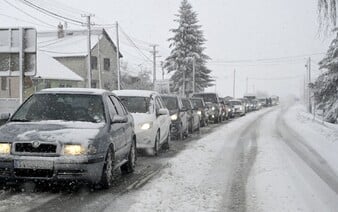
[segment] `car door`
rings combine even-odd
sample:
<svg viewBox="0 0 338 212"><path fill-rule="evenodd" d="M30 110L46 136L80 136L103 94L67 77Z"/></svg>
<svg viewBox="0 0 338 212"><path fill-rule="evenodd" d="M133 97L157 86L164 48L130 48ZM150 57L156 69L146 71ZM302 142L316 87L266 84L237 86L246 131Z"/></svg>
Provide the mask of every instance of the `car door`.
<svg viewBox="0 0 338 212"><path fill-rule="evenodd" d="M183 129L186 130L187 130L188 126L189 128L188 123L188 119L187 108L184 107L182 101L182 99L178 97L178 108L180 112L180 118L182 121ZM186 110L181 110L184 108Z"/></svg>
<svg viewBox="0 0 338 212"><path fill-rule="evenodd" d="M162 143L167 136L169 131L168 122L167 124L168 116L166 115L157 115L156 113L156 118L160 128L160 140ZM164 108L159 97L157 95L155 98L155 108L156 112L163 108Z"/></svg>
<svg viewBox="0 0 338 212"><path fill-rule="evenodd" d="M122 123L111 123L109 135L110 139L114 144L115 152L115 156L117 161L120 161L122 157L122 153L125 143L124 145L125 139L125 135L124 124ZM115 117L114 116L118 115L118 113L115 105L110 97L107 97L107 103L111 120Z"/></svg>
<svg viewBox="0 0 338 212"><path fill-rule="evenodd" d="M116 123L116 124L118 127L119 134L121 134L119 142L119 146L121 146L120 152L118 153L120 158L124 158L125 156L129 151L128 146L128 142L130 142L130 122L129 118L126 113L122 104L115 96L112 95L108 97L110 98L110 99L113 103L117 112L117 115L128 118L128 121L125 123Z"/></svg>

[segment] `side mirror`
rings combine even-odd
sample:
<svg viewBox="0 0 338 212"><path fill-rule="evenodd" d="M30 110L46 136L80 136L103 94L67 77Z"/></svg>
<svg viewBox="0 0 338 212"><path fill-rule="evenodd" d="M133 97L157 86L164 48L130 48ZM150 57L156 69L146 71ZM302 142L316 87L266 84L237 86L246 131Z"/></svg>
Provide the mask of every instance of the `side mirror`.
<svg viewBox="0 0 338 212"><path fill-rule="evenodd" d="M157 111L156 115L158 116L165 115L169 115L169 111L167 109L163 108L162 108L158 110Z"/></svg>
<svg viewBox="0 0 338 212"><path fill-rule="evenodd" d="M11 114L9 113L1 113L0 116L0 121L7 121L10 117Z"/></svg>
<svg viewBox="0 0 338 212"><path fill-rule="evenodd" d="M6 123L9 119L11 114L9 113L3 113L1 114L0 115L0 126Z"/></svg>
<svg viewBox="0 0 338 212"><path fill-rule="evenodd" d="M127 117L118 115L114 115L114 116L111 121L111 124L120 123L127 123L128 120Z"/></svg>

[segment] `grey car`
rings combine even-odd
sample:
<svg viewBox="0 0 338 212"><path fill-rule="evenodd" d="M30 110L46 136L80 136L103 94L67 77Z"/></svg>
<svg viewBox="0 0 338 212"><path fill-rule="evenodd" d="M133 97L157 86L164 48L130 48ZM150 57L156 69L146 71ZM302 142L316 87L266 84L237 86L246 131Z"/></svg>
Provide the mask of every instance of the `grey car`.
<svg viewBox="0 0 338 212"><path fill-rule="evenodd" d="M2 114L1 119L9 118L5 125L0 127L0 179L7 181L17 180L83 181L106 188L111 187L114 171L120 168L123 173L130 173L134 171L136 156L136 144L134 130L134 122L132 117L117 97L109 91L94 89L56 88L58 89L47 89L37 93L28 98L10 118Z"/></svg>

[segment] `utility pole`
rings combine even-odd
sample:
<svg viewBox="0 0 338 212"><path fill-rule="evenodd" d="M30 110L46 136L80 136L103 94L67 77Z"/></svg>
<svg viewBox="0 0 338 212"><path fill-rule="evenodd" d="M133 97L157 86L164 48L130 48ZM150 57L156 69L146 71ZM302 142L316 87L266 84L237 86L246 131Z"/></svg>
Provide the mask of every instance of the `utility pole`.
<svg viewBox="0 0 338 212"><path fill-rule="evenodd" d="M88 31L87 38L87 87L90 88L91 88L92 77L91 68L91 17L93 17L92 13L87 15L82 15L82 17L86 17L87 21L87 27Z"/></svg>
<svg viewBox="0 0 338 212"><path fill-rule="evenodd" d="M195 65L196 62L194 57L192 63L193 61L193 93L195 93L195 85L196 81L195 76L196 72L195 74L196 70L195 69L196 63Z"/></svg>
<svg viewBox="0 0 338 212"><path fill-rule="evenodd" d="M98 58L97 56L98 60L98 70L99 74L98 72L99 76L99 88L102 89L102 74L101 65L100 50L100 36L98 36Z"/></svg>
<svg viewBox="0 0 338 212"><path fill-rule="evenodd" d="M119 42L119 37L118 22L116 22L116 39L117 51L116 56L117 54L116 58L117 56L116 60L117 58L117 90L120 90L121 89L120 74L120 57Z"/></svg>
<svg viewBox="0 0 338 212"><path fill-rule="evenodd" d="M162 76L162 80L164 80L164 74L165 76L164 67L164 63L162 60L161 62Z"/></svg>
<svg viewBox="0 0 338 212"><path fill-rule="evenodd" d="M233 84L233 98L235 98L235 93L236 79L236 69L234 69L234 73Z"/></svg>
<svg viewBox="0 0 338 212"><path fill-rule="evenodd" d="M156 77L156 56L157 58L156 54L159 52L156 50L156 47L159 45L152 45L153 49L154 50L150 52L153 54L153 85L155 85Z"/></svg>
<svg viewBox="0 0 338 212"><path fill-rule="evenodd" d="M19 46L20 50L19 55L19 74L20 72L19 79L19 100L20 104L22 104L24 100L24 63L25 65L24 58L25 60L24 51L24 32L23 28L19 28Z"/></svg>
<svg viewBox="0 0 338 212"><path fill-rule="evenodd" d="M311 114L312 112L312 106L311 95L311 91L309 86L311 82L311 56L310 58L309 56L307 65L308 73L308 87L307 85L308 89L308 109Z"/></svg>

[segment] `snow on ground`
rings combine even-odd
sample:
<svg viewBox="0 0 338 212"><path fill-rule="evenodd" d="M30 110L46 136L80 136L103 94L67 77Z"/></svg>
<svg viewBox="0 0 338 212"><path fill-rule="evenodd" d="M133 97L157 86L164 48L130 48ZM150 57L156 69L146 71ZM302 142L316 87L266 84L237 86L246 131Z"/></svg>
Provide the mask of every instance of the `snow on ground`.
<svg viewBox="0 0 338 212"><path fill-rule="evenodd" d="M305 141L321 155L335 171L338 175L338 163L337 165L338 157L338 125L331 124L326 122L323 122L317 119L313 119L313 115L306 112L306 107L300 104L296 104L288 109L288 110L284 116L286 123L300 135L303 139Z"/></svg>
<svg viewBox="0 0 338 212"><path fill-rule="evenodd" d="M331 211L338 208L337 196L319 176L295 153L286 145L280 136L276 133L276 119L281 110L278 110L268 115L262 120L259 133L257 144L258 146L258 154L247 183L247 211ZM293 110L289 112L294 113Z"/></svg>
<svg viewBox="0 0 338 212"><path fill-rule="evenodd" d="M116 210L120 206L128 205L128 208L121 208L121 210L138 211L219 211L222 204L227 185L227 178L230 171L231 155L237 139L234 138L239 135L238 131L241 130L265 111L261 111L248 115L223 126L212 133L189 145L189 147L174 158L168 161L167 167L160 173L158 177L152 180L137 192L128 194L121 197L112 205L108 207L106 211Z"/></svg>

